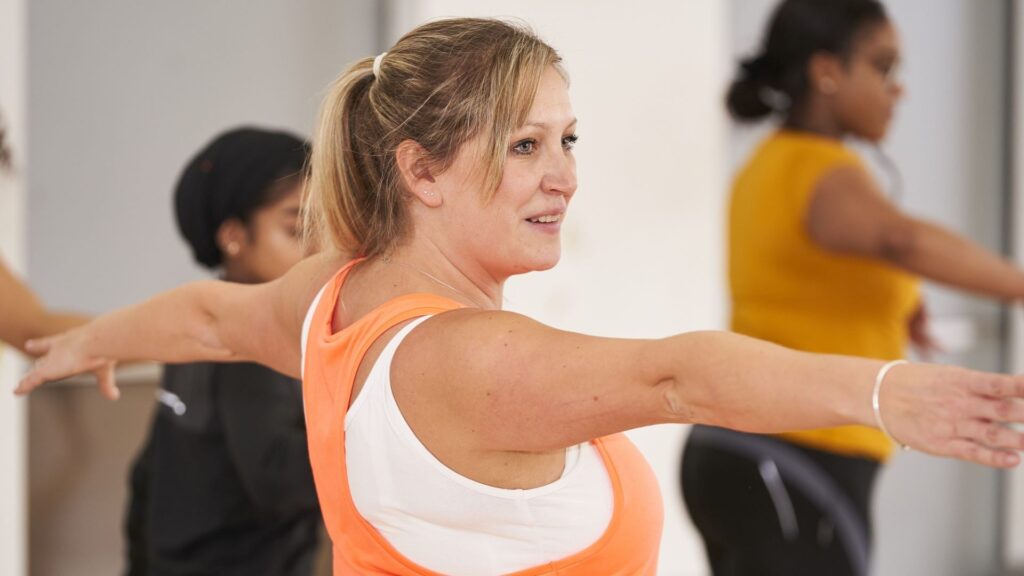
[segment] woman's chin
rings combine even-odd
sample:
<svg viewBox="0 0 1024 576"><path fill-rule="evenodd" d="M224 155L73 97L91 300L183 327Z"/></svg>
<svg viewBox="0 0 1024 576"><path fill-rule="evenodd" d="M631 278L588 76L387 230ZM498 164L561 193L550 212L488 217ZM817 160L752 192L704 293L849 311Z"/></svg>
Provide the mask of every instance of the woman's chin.
<svg viewBox="0 0 1024 576"><path fill-rule="evenodd" d="M542 264L538 265L535 269L535 271L542 271L549 270L553 268L557 265L561 258L556 257Z"/></svg>
<svg viewBox="0 0 1024 576"><path fill-rule="evenodd" d="M519 263L514 274L523 274L531 272L537 272L549 270L555 267L560 262L560 250L556 253L551 255L535 256Z"/></svg>

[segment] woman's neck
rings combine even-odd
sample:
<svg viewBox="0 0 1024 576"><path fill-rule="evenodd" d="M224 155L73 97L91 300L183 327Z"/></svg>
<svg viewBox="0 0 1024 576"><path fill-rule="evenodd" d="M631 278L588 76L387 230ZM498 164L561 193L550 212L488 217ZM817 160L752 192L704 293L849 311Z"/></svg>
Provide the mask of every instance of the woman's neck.
<svg viewBox="0 0 1024 576"><path fill-rule="evenodd" d="M221 279L228 282L244 284L254 284L261 283L264 281L257 278L253 275L244 270L240 270L230 265L225 265L220 276Z"/></svg>
<svg viewBox="0 0 1024 576"><path fill-rule="evenodd" d="M841 140L846 136L846 132L833 114L822 106L811 103L793 111L783 122L783 127L788 130L805 132L832 139Z"/></svg>
<svg viewBox="0 0 1024 576"><path fill-rule="evenodd" d="M428 243L412 243L395 248L385 255L375 258L383 269L402 274L410 274L419 280L418 284L429 286L427 291L440 294L459 301L467 305L484 309L501 309L503 300L503 291L505 278L494 278L480 266L459 261L447 255L441 247Z"/></svg>

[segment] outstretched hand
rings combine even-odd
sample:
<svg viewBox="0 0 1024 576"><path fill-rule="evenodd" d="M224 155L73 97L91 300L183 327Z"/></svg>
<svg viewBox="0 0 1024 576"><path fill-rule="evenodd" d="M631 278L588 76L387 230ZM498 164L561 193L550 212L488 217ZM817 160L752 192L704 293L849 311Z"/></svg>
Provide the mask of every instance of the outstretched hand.
<svg viewBox="0 0 1024 576"><path fill-rule="evenodd" d="M77 329L55 336L31 340L26 343L28 353L39 356L31 369L21 380L14 393L18 395L26 395L43 384L82 374L92 373L96 378L99 389L109 400L116 400L121 396L115 380L115 370L116 362L87 355L84 350L84 332L80 329Z"/></svg>
<svg viewBox="0 0 1024 576"><path fill-rule="evenodd" d="M883 421L896 440L914 449L935 455L951 457L998 468L1012 468L1020 463L1020 451L1024 450L1024 432L1013 429L1008 425L1024 422L1024 376L1011 376L973 371L956 367L921 364L907 364L892 368L881 391L880 407Z"/></svg>

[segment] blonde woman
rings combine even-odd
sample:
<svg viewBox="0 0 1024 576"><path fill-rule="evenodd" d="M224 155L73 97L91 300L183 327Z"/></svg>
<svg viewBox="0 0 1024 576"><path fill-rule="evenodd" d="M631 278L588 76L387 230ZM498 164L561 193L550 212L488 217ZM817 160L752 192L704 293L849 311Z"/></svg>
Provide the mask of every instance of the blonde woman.
<svg viewBox="0 0 1024 576"><path fill-rule="evenodd" d="M210 281L192 284L106 316L68 334L31 343L30 349L46 355L20 384L19 393L75 373L94 372L104 393L114 395L113 362L145 358L168 362L254 360L303 379L311 462L339 574L655 574L663 508L652 471L621 431L651 424L697 422L761 432L850 424L873 425L880 414L892 435L922 451L1002 467L1017 465L1023 437L998 423L1023 420L1024 379L930 365L887 366L881 361L801 353L734 334L700 331L657 340L597 338L558 330L500 308L504 283L512 275L554 267L560 256L559 230L577 187L573 149L577 125L558 53L527 30L497 20L455 19L425 24L408 33L384 54L357 62L340 76L326 97L313 153L309 223L335 251L303 261L278 281L252 287ZM871 409L874 390L881 410Z"/></svg>

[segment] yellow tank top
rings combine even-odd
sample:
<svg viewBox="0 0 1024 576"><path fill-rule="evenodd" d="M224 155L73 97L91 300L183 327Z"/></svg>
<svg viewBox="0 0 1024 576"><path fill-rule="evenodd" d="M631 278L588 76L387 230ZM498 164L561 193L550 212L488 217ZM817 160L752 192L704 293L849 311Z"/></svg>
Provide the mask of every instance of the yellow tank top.
<svg viewBox="0 0 1024 576"><path fill-rule="evenodd" d="M798 350L886 359L903 357L907 340L907 322L919 300L916 280L910 275L878 261L830 253L812 243L804 224L811 196L821 178L834 169L845 166L864 167L859 156L836 140L783 130L765 140L733 182L729 216L729 275L732 303L732 330ZM881 432L867 427L850 426L781 434L788 441L840 454L886 460L893 448Z"/></svg>

